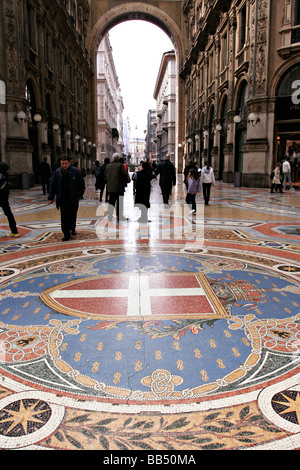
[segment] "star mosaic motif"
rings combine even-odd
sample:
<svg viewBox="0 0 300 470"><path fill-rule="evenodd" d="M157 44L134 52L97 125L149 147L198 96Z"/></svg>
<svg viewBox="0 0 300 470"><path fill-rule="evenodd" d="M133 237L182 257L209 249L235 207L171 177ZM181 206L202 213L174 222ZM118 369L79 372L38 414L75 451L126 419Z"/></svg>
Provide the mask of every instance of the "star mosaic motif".
<svg viewBox="0 0 300 470"><path fill-rule="evenodd" d="M291 397L285 393L279 395L283 398L281 399L279 398L275 400L273 400L273 404L276 404L280 406L278 407L284 407L283 411L282 409L277 411L279 415L281 415L285 418L284 414L285 415L292 414L293 418L293 422L295 419L298 425L300 422L300 393L297 392L295 396L294 393Z"/></svg>
<svg viewBox="0 0 300 470"><path fill-rule="evenodd" d="M9 405L0 411L0 434L8 436L17 435L26 435L31 433L43 426L48 421L51 410L47 404L38 400L21 400Z"/></svg>

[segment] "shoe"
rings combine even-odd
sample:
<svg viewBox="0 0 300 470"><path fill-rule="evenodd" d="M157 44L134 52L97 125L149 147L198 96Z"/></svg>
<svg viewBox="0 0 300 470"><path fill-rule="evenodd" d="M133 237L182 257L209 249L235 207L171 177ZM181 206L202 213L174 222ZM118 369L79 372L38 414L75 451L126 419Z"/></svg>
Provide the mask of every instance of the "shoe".
<svg viewBox="0 0 300 470"><path fill-rule="evenodd" d="M76 236L77 234L76 230L72 230L71 233L72 235Z"/></svg>
<svg viewBox="0 0 300 470"><path fill-rule="evenodd" d="M12 232L8 234L8 237L14 238L18 238L20 236L19 233L12 233Z"/></svg>
<svg viewBox="0 0 300 470"><path fill-rule="evenodd" d="M66 235L62 238L62 241L66 241L70 240L70 236Z"/></svg>
<svg viewBox="0 0 300 470"><path fill-rule="evenodd" d="M196 212L194 209L190 211L189 214L190 215Z"/></svg>

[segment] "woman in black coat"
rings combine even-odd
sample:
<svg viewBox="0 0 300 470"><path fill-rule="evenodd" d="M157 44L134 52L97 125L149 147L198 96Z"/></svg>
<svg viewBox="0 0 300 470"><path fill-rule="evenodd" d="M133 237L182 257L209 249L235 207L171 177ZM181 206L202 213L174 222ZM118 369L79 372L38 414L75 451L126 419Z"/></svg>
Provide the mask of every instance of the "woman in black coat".
<svg viewBox="0 0 300 470"><path fill-rule="evenodd" d="M135 189L136 189L135 198L135 205L137 205L141 211L141 216L138 220L143 223L148 223L148 210L150 207L150 199L151 185L151 181L153 177L151 170L146 162L142 161L140 164L139 170L137 173Z"/></svg>

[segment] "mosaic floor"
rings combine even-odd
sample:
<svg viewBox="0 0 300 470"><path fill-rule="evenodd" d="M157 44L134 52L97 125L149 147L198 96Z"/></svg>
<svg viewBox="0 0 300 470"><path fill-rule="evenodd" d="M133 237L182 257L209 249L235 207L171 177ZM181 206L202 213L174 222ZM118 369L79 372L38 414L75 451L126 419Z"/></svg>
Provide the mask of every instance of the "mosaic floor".
<svg viewBox="0 0 300 470"><path fill-rule="evenodd" d="M171 197L169 209L163 206L158 181L153 182L148 224L138 223L139 209L134 207L131 183L127 188L124 200L124 214L130 221L119 224L107 221L107 204L99 204L93 176L86 177L87 190L80 205L76 238L63 243L58 211L48 203L39 186L26 191L12 191L10 202L18 224L20 238L12 240L7 237L9 231L5 216L0 216L0 449L136 451L258 450L290 450L300 447L300 191L270 194L268 189L237 188L220 182L213 188L210 204L205 207L200 194L197 198L197 216L191 216L185 202L185 191L180 177Z"/></svg>

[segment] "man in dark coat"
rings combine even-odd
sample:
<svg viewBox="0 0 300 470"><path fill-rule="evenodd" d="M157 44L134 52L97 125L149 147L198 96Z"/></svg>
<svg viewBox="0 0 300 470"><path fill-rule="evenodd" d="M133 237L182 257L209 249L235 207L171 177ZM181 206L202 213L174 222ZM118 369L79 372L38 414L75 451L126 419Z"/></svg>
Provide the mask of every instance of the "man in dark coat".
<svg viewBox="0 0 300 470"><path fill-rule="evenodd" d="M0 207L2 207L4 213L8 220L9 225L11 232L7 235L14 238L19 236L19 234L16 226L16 222L13 214L10 207L9 202L9 179L8 172L9 166L4 162L0 162Z"/></svg>
<svg viewBox="0 0 300 470"><path fill-rule="evenodd" d="M63 156L61 159L61 167L55 170L52 177L49 192L48 199L52 204L56 196L56 206L58 210L60 207L61 219L61 228L64 235L62 240L66 241L70 239L70 235L76 235L76 221L79 204L79 201L83 196L85 189L85 183L82 174L79 169L71 165L69 156Z"/></svg>
<svg viewBox="0 0 300 470"><path fill-rule="evenodd" d="M169 154L167 154L164 161L158 165L156 172L157 175L160 174L160 179L159 184L161 188L163 199L164 205L168 205L169 200L169 196L172 190L172 186L176 186L176 173L174 165L171 163Z"/></svg>
<svg viewBox="0 0 300 470"><path fill-rule="evenodd" d="M45 195L47 189L47 193L49 193L50 182L51 178L51 171L50 166L47 162L47 157L44 157L43 161L40 163L39 168L39 175L41 179L41 181L43 193Z"/></svg>
<svg viewBox="0 0 300 470"><path fill-rule="evenodd" d="M150 167L148 163L143 160L140 164L136 179L136 187L135 204L139 207L141 211L141 215L139 221L143 223L148 223L148 210L150 206L151 180L156 177L152 173Z"/></svg>
<svg viewBox="0 0 300 470"><path fill-rule="evenodd" d="M110 163L110 158L106 157L103 164L101 165L99 170L96 176L96 181L95 186L96 190L100 188L100 196L99 201L102 202L102 199L104 191L106 184L106 178L105 174L107 165ZM108 202L108 192L106 188L106 193L105 202Z"/></svg>
<svg viewBox="0 0 300 470"><path fill-rule="evenodd" d="M123 217L123 203L122 205L126 184L127 186L127 173L124 166L120 161L120 157L118 153L113 154L113 158L112 162L107 165L105 173L107 184L107 190L109 195L108 216L108 220L112 220L113 211L116 204L116 210L117 220L125 220Z"/></svg>

